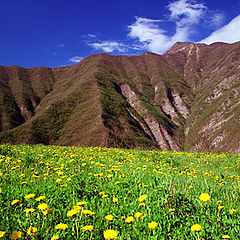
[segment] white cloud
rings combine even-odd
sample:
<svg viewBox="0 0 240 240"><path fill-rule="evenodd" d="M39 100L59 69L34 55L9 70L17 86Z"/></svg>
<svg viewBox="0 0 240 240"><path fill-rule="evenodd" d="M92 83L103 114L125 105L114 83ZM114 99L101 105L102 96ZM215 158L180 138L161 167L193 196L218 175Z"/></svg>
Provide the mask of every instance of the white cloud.
<svg viewBox="0 0 240 240"><path fill-rule="evenodd" d="M96 35L92 34L87 34L87 37L92 38L96 38Z"/></svg>
<svg viewBox="0 0 240 240"><path fill-rule="evenodd" d="M210 24L214 27L218 27L222 25L225 19L225 15L222 13L215 13L214 15L213 13L213 17L212 15L210 19Z"/></svg>
<svg viewBox="0 0 240 240"><path fill-rule="evenodd" d="M90 43L87 44L97 50L102 50L106 52L115 52L113 51L123 52L127 51L127 45L124 44L119 42L113 41L104 41L100 42Z"/></svg>
<svg viewBox="0 0 240 240"><path fill-rule="evenodd" d="M71 62L75 64L79 62L84 58L79 56L75 56L73 57L72 57L68 60Z"/></svg>
<svg viewBox="0 0 240 240"><path fill-rule="evenodd" d="M164 47L168 48L171 44L172 43L167 44L168 40L169 40L164 30L159 27L158 23L162 21L158 20L154 20L145 18L137 17L135 23L129 26L128 27L130 31L128 35L131 39L132 38L136 39L142 44L138 47L152 51L157 52L165 45ZM168 45L167 47L166 44Z"/></svg>
<svg viewBox="0 0 240 240"><path fill-rule="evenodd" d="M87 35L90 39L87 44L97 50L100 50L111 53L115 51L123 53L132 50L138 51L146 50L154 52L159 54L163 54L167 50L176 42L194 42L193 36L196 36L197 30L199 26L214 30L219 29L213 32L210 36L199 42L210 43L220 41L230 43L235 42L240 40L240 33L239 29L240 23L240 15L234 19L228 24L221 28L225 20L225 15L217 10L209 10L204 4L196 2L199 0L176 0L171 2L167 5L168 15L165 15L165 19L154 19L139 17L135 17L135 22L127 27L128 31L128 43L126 43L115 41L97 41L96 36L91 34ZM168 23L175 28L173 33L168 32L166 25Z"/></svg>
<svg viewBox="0 0 240 240"><path fill-rule="evenodd" d="M168 10L170 11L170 15L168 21L174 22L176 27L175 34L170 37L167 31L160 27L162 20L156 20L145 18L137 17L135 23L127 27L130 31L128 35L130 38L137 39L141 44L144 49L152 51L156 53L163 53L171 46L176 42L180 41L181 42L190 41L190 36L194 30L193 25L198 24L203 15L206 8L203 4L196 4L192 1L188 0L177 0L179 1L171 2L168 6Z"/></svg>
<svg viewBox="0 0 240 240"><path fill-rule="evenodd" d="M235 42L240 41L240 32L239 28L240 24L240 15L239 15L236 17L230 22L226 25L219 29L213 32L211 35L204 39L199 42L202 43L210 44L214 42L220 42L231 43Z"/></svg>
<svg viewBox="0 0 240 240"><path fill-rule="evenodd" d="M57 47L62 48L65 46L64 43L59 43L57 46Z"/></svg>
<svg viewBox="0 0 240 240"><path fill-rule="evenodd" d="M168 8L171 13L170 16L170 20L172 20L177 23L175 24L179 27L184 26L186 26L186 24L190 25L198 23L200 19L203 15L204 13L204 9L206 9L206 7L202 4L195 4L194 1L188 0L177 0L179 1L171 2L168 6Z"/></svg>

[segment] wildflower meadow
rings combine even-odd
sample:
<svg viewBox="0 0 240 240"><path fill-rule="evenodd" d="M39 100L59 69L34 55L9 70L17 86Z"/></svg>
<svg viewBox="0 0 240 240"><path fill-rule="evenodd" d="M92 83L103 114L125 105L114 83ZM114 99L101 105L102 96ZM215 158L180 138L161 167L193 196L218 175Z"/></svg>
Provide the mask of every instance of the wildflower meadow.
<svg viewBox="0 0 240 240"><path fill-rule="evenodd" d="M167 239L177 239L181 240L196 239L200 240L223 239L240 239L240 154L193 153L157 151L153 150L128 150L108 148L92 147L87 148L79 147L48 146L38 145L1 145L0 150L0 239L110 239L128 240L132 239L141 240L154 239L158 240Z"/></svg>

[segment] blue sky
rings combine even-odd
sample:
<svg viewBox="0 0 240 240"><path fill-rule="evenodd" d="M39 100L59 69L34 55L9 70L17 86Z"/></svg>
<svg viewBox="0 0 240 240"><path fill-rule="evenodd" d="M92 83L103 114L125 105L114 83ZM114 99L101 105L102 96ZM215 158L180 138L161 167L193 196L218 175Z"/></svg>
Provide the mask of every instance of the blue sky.
<svg viewBox="0 0 240 240"><path fill-rule="evenodd" d="M15 65L26 67L44 66L55 67L77 63L83 58L92 54L103 52L116 55L120 54L133 55L138 55L146 51L162 54L176 42L202 42L208 44L218 41L230 43L240 41L240 0L223 1L209 0L211 1L189 0L124 0L120 1L112 0L12 0L5 1L1 0L0 11L0 65L6 66Z"/></svg>

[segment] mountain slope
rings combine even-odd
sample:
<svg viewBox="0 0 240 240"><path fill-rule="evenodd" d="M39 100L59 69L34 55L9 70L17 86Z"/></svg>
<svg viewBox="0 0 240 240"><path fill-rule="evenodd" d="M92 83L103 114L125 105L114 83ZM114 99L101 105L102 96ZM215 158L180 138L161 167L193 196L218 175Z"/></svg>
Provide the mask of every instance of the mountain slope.
<svg viewBox="0 0 240 240"><path fill-rule="evenodd" d="M210 45L187 43L176 43L169 51L162 55L146 52L139 56L113 56L106 54L100 54L89 56L76 65L57 68L47 68L43 67L27 69L15 66L7 67L0 67L0 125L1 129L0 138L1 142L20 143L36 143L68 145L122 147L159 148L163 150L212 151L231 151L240 152L240 42L233 44L214 43Z"/></svg>

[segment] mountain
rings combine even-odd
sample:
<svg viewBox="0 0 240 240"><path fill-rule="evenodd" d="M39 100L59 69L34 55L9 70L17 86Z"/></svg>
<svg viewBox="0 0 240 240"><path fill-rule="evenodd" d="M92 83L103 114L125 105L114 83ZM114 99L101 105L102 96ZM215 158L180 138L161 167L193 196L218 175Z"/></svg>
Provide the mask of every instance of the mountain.
<svg viewBox="0 0 240 240"><path fill-rule="evenodd" d="M87 57L75 65L56 68L38 67L28 69L16 66L0 67L0 143L18 143L93 146L99 146L133 148L158 148L164 150L189 151L240 152L240 42L232 44L216 43L210 45L187 43L177 43L163 55L146 52L139 56L114 56L103 53Z"/></svg>

